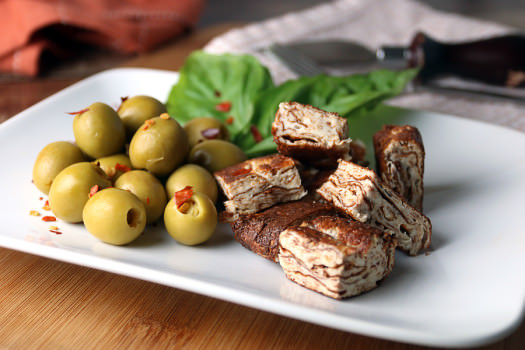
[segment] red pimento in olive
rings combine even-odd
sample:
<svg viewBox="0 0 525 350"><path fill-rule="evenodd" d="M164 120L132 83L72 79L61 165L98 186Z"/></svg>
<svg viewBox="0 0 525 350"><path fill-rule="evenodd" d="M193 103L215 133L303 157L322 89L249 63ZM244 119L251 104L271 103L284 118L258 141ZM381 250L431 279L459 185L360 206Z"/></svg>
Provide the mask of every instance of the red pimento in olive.
<svg viewBox="0 0 525 350"><path fill-rule="evenodd" d="M186 245L197 245L205 242L214 234L217 224L217 211L214 204L208 196L200 192L194 191L190 185L177 192L167 204L164 213L164 222L167 231L176 241Z"/></svg>
<svg viewBox="0 0 525 350"><path fill-rule="evenodd" d="M181 190L177 191L174 195L175 201L177 208L179 208L187 201L191 198L193 194L193 190L192 186L187 186Z"/></svg>
<svg viewBox="0 0 525 350"><path fill-rule="evenodd" d="M131 170L131 168L126 165L118 163L116 163L115 166L115 171L127 172Z"/></svg>

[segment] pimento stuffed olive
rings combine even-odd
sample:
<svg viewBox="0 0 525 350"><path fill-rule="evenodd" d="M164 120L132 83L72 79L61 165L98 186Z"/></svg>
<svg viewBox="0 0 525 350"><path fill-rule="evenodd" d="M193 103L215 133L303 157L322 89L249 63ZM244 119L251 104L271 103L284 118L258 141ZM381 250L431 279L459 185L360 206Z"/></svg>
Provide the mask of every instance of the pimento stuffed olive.
<svg viewBox="0 0 525 350"><path fill-rule="evenodd" d="M211 117L200 117L189 120L184 126L184 129L188 136L190 147L194 146L200 142L211 139L229 140L229 133L225 125L221 123L218 119Z"/></svg>
<svg viewBox="0 0 525 350"><path fill-rule="evenodd" d="M149 172L142 170L132 170L121 175L115 182L115 187L121 189L126 190L136 195L143 203L146 209L147 223L152 223L158 220L163 214L167 199L164 187L158 179Z"/></svg>
<svg viewBox="0 0 525 350"><path fill-rule="evenodd" d="M200 192L206 194L215 204L218 197L218 186L212 174L204 168L195 164L186 164L176 169L168 178L166 182L166 192L169 197L173 197L176 192L183 189L188 186L192 187L194 191Z"/></svg>
<svg viewBox="0 0 525 350"><path fill-rule="evenodd" d="M164 176L168 175L185 160L189 147L186 133L179 123L166 114L161 115L163 116L150 119L140 126L132 138L129 149L129 155L133 167L137 169L145 169L158 176Z"/></svg>
<svg viewBox="0 0 525 350"><path fill-rule="evenodd" d="M81 162L70 165L59 173L55 178L50 188L49 195L49 203L52 211L56 217L65 221L74 223L82 221L82 212L85 204L88 200L91 192L93 188L102 189L111 186L111 182L104 172L97 165L90 162Z"/></svg>
<svg viewBox="0 0 525 350"><path fill-rule="evenodd" d="M216 230L217 222L217 211L214 204L205 194L198 192L194 192L192 188L189 186L175 193L166 206L164 213L164 220L165 226L168 232L174 239L180 243L191 246L201 244L210 239Z"/></svg>
<svg viewBox="0 0 525 350"><path fill-rule="evenodd" d="M135 240L144 230L146 223L146 210L141 200L136 196L128 191L115 188L109 188L96 192L88 201L83 210L83 216L84 224L88 232L104 242L115 245L125 245Z"/></svg>
<svg viewBox="0 0 525 350"><path fill-rule="evenodd" d="M96 159L94 162L96 164L105 172L112 181L115 181L121 175L126 172L131 170L132 166L129 157L123 153L112 155Z"/></svg>
<svg viewBox="0 0 525 350"><path fill-rule="evenodd" d="M188 157L188 162L200 165L212 173L218 171L246 160L247 158L243 151L236 145L230 142L222 140L206 140L197 144L192 148Z"/></svg>
<svg viewBox="0 0 525 350"><path fill-rule="evenodd" d="M48 194L52 183L55 177L64 169L72 164L85 161L85 159L79 147L70 142L62 141L58 141L46 145L39 153L33 167L32 178L35 185L41 192Z"/></svg>
<svg viewBox="0 0 525 350"><path fill-rule="evenodd" d="M153 97L142 95L138 95L127 98L123 98L117 112L125 126L127 137L130 140L139 127L147 120L159 116L163 113L166 113L166 108L163 103Z"/></svg>
<svg viewBox="0 0 525 350"><path fill-rule="evenodd" d="M124 125L115 110L108 105L100 102L95 102L85 109L75 113L73 124L73 132L77 144L83 152L93 159L100 158L120 152L124 149L125 139L125 130Z"/></svg>

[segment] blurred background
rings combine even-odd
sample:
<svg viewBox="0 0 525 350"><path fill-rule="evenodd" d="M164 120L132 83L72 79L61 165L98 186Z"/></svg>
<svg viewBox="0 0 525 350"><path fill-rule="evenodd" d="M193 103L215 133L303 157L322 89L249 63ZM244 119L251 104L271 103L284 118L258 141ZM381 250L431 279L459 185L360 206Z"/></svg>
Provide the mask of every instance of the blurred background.
<svg viewBox="0 0 525 350"><path fill-rule="evenodd" d="M199 22L199 27L211 25L224 21L240 21L245 22L258 21L288 12L307 8L322 3L330 2L326 0L209 0ZM478 18L500 22L520 28L525 30L525 1L521 0L420 0L421 3L425 3L437 9Z"/></svg>
<svg viewBox="0 0 525 350"><path fill-rule="evenodd" d="M66 2L55 0L0 0L0 18L3 22L4 32L0 39L0 68L4 67L0 73L0 122L56 91L97 72L121 66L146 66L155 68L156 56L167 50L176 51L176 63L169 67L177 68L190 50L203 46L212 38L232 28L330 2L326 0L167 0L129 1L129 5L145 9L153 9L161 5L164 11L155 11L153 15L135 10L130 10L125 1L113 0L73 0ZM418 0L436 9L470 17L499 22L525 31L525 0ZM150 50L127 51L110 49L126 39L121 38L120 33L128 33L127 43L141 41L142 29L138 34L132 30L145 20L152 26L157 26L156 36L150 35ZM21 60L18 50L21 46L34 61L25 65L34 71L28 74L13 74L12 67ZM90 44L75 39L87 37L99 42L105 40L105 46ZM75 11L66 18L74 22L64 24L63 17L67 6ZM176 16L185 13L191 18L192 28L188 30L184 24L185 17ZM45 42L44 54L36 54L34 48ZM83 14L83 8L99 14L99 21L89 13ZM174 23L174 27L163 29L166 23ZM45 19L41 8L48 11ZM59 49L49 54L53 46ZM168 21L157 21L157 17ZM84 16L77 16L79 11Z"/></svg>
<svg viewBox="0 0 525 350"><path fill-rule="evenodd" d="M37 54L26 46L44 47L44 54L38 56L39 64L26 64L27 69L20 74L5 73L2 64L9 69L18 61L23 61L19 52L8 49L0 52L0 82L13 82L37 77L58 78L82 78L102 70L115 67L146 54L181 41L189 35L219 27L223 30L301 10L330 1L326 0L180 0L176 1L154 0L148 2L130 1L129 6L123 1L96 0L89 2L82 0L72 1L65 6L57 0L0 0L0 17L7 21L6 30L0 41L0 50L9 42L17 42L10 47L18 48L21 43L29 41L30 45L26 44L25 57L32 57L33 63ZM499 22L525 30L525 0L418 0L440 10L481 19ZM145 41L149 47L133 51L132 45L143 45ZM147 31L142 30L141 21L148 21ZM16 5L18 12L2 14L1 10L12 11ZM92 11L79 18L78 13L85 10ZM47 17L41 16L40 7L48 12ZM175 24L170 27L161 27L169 21ZM191 23L191 30L185 28L188 19ZM6 60L5 52L10 52L11 57ZM158 26L155 33L151 35L153 26ZM30 11L25 10L33 5L38 6ZM120 37L119 33L127 33L128 37ZM214 30L214 35L221 34L221 30ZM140 8L154 13L140 12ZM145 40L141 37L144 33L148 36ZM132 6L138 6L136 11ZM139 28L138 32L132 31Z"/></svg>

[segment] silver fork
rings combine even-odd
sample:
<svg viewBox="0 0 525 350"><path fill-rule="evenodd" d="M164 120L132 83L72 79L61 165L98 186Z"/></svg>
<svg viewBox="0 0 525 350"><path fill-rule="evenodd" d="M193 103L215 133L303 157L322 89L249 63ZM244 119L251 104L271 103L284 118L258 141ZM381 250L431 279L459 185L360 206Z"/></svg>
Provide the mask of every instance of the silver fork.
<svg viewBox="0 0 525 350"><path fill-rule="evenodd" d="M268 52L271 54L282 63L291 70L300 76L314 76L326 73L321 66L308 57L297 51L289 47L278 44L274 44L267 48Z"/></svg>
<svg viewBox="0 0 525 350"><path fill-rule="evenodd" d="M424 84L417 84L414 82L410 82L405 89L405 93L412 93L416 90L420 92L428 91L446 94L461 94L477 96L482 95L489 96L495 98L511 99L516 102L525 103L525 89L515 89L484 84L471 84L471 87L464 82L462 86L458 86L443 84L441 80L427 82ZM266 51L299 76L316 76L320 74L328 74L328 72L319 64L299 51L286 45L274 44L264 49Z"/></svg>

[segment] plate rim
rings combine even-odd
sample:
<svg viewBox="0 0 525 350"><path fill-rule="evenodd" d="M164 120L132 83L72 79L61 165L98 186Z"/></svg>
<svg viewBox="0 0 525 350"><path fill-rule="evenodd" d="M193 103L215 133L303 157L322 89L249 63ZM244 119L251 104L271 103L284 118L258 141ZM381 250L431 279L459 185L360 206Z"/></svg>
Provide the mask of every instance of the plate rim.
<svg viewBox="0 0 525 350"><path fill-rule="evenodd" d="M345 322L349 322L355 327L351 329L339 325L334 322L327 322L324 317L315 322L310 318L301 316L300 312L293 315L287 314L281 310L280 306L285 305L289 308L303 309L302 305L293 303L288 300L273 300L270 307L264 301L271 298L252 294L248 291L236 291L231 288L220 286L219 289L223 292L215 292L218 286L210 282L205 282L187 278L183 276L177 276L178 280L183 280L184 286L167 283L165 279L158 277L170 274L147 267L139 266L140 269L152 273L139 276L132 270L138 266L127 262L111 260L111 268L107 268L108 258L88 255L80 252L65 250L61 248L44 246L36 243L24 242L4 236L0 230L0 246L10 249L55 260L122 275L189 291L229 302L235 303L259 310L273 313L307 322L321 325L327 327L384 339L427 345L447 346L475 346L498 340L511 333L519 326L525 315L525 300L517 317L509 322L507 326L492 333L475 339L458 337L445 340L440 337L431 338L428 333L414 332L406 332L406 334L396 334L400 329L385 327L366 320L345 319ZM90 80L103 79L107 76L115 73L146 74L150 73L161 74L169 74L174 77L178 77L179 73L174 71L146 68L125 67L105 70L80 80L32 105L3 122L0 126L0 132L14 123L21 122L26 114L31 114L34 110L82 87ZM518 133L523 137L525 134L519 130L485 121L469 119L447 114L415 110L397 107L392 107L418 113L422 112L460 119L470 123L480 123ZM187 285L189 282L214 287L209 289L207 293ZM225 297L224 291L236 293L243 297L236 301ZM310 309L309 313L318 314L331 314L323 309ZM65 257L59 259L53 253L60 250ZM86 264L86 259L95 259L96 268L92 263ZM264 308L259 307L255 301L261 301L266 304ZM344 317L332 314L337 319ZM381 330L386 331L385 334L379 335ZM143 276L155 276L150 279Z"/></svg>

